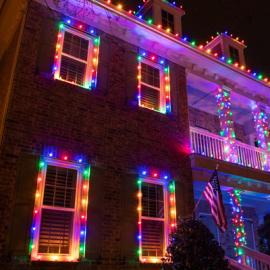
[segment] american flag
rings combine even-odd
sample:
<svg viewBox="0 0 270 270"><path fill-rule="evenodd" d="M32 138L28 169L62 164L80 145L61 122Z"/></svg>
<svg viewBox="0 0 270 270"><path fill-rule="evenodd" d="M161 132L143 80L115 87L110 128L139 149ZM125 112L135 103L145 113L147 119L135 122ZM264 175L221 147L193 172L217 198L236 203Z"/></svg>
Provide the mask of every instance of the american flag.
<svg viewBox="0 0 270 270"><path fill-rule="evenodd" d="M219 183L217 170L215 170L208 183L203 193L210 206L212 215L215 222L219 228L221 232L225 232L227 229L227 221L224 208L223 202L222 195Z"/></svg>

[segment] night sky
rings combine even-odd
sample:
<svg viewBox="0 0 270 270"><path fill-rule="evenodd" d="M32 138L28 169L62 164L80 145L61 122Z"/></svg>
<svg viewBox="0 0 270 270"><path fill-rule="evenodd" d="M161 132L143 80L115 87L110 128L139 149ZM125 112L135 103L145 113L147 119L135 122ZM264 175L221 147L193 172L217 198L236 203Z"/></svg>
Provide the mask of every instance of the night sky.
<svg viewBox="0 0 270 270"><path fill-rule="evenodd" d="M205 44L205 41L210 40L210 37L217 32L227 31L231 34L245 40L245 44L249 47L245 51L247 62L247 66L256 72L262 72L270 78L270 0L259 0L255 1L247 0L182 0L177 2L183 5L186 14L183 18L183 34L197 41L198 44ZM133 9L143 1L122 0L119 1L125 6Z"/></svg>

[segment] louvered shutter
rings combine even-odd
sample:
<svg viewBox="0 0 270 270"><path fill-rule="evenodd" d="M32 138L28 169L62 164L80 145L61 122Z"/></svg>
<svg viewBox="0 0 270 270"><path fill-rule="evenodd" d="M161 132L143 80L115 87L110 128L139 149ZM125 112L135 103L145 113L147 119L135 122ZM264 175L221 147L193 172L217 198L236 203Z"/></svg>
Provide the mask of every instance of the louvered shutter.
<svg viewBox="0 0 270 270"><path fill-rule="evenodd" d="M40 229L39 246L39 253L44 253L65 254L69 254L70 250L70 245L72 233L73 216L73 212L65 211L60 211L48 209L42 209L42 216Z"/></svg>
<svg viewBox="0 0 270 270"><path fill-rule="evenodd" d="M141 105L148 108L156 110L159 110L160 108L160 91L157 90L146 86L144 85L142 85L141 88Z"/></svg>
<svg viewBox="0 0 270 270"><path fill-rule="evenodd" d="M71 58L64 56L62 56L61 61L60 73L60 77L64 80L68 81L73 82L79 85L83 85L84 83L84 79L86 68L86 64L75 60Z"/></svg>
<svg viewBox="0 0 270 270"><path fill-rule="evenodd" d="M164 221L146 220L142 220L142 256L148 256L161 257L165 254L163 254L164 240Z"/></svg>

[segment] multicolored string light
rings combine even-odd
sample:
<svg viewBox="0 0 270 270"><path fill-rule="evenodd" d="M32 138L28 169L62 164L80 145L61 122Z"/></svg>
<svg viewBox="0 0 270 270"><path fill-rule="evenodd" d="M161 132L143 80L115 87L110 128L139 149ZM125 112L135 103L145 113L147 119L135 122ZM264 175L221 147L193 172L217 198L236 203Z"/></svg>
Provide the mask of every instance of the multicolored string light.
<svg viewBox="0 0 270 270"><path fill-rule="evenodd" d="M156 170L151 172L152 171L143 170L140 172L140 176L137 182L138 188L138 192L137 196L138 200L138 205L137 209L138 213L138 234L137 238L139 243L139 248L137 252L139 259L142 263L161 263L161 258L157 257L153 257L143 256L142 243L143 239L142 238L142 195L143 197L142 190L142 185L144 181L151 180L158 183L163 185L165 194L165 200L168 199L168 202L165 201L165 205L164 209L168 209L168 213L164 212L164 216L165 220L164 228L167 235L168 235L175 231L176 227L176 208L175 187L175 183L173 180L169 180L169 176L166 174L157 172Z"/></svg>
<svg viewBox="0 0 270 270"><path fill-rule="evenodd" d="M171 33L170 29L163 29L161 25L153 25L153 18L144 18L139 12L135 12L131 10L126 11L122 4L113 5L111 0L104 1L104 3L127 15L132 16L142 22L144 22L148 25L153 27L153 28L157 29L171 37L174 37L184 43L195 49L197 49L206 55L210 56L235 69L248 75L264 84L268 86L270 85L270 81L268 77L264 76L261 72L255 72L245 66L233 61L232 59L224 56L224 55L220 56L214 52L206 46L202 45L197 45L197 42L193 39L191 39L186 36L180 36L179 33L174 33L176 34ZM237 42L244 43L243 41L240 41L239 37L234 37L226 32L221 34L227 35ZM174 6L173 2L175 1L169 2Z"/></svg>
<svg viewBox="0 0 270 270"><path fill-rule="evenodd" d="M241 191L239 190L234 190L229 192L230 197L230 201L232 208L232 221L235 245L234 250L235 248L235 256L238 262L241 263L242 261L242 255L244 255L244 251L243 246L247 245L246 244L246 235L244 225L243 215L243 211L241 207Z"/></svg>
<svg viewBox="0 0 270 270"><path fill-rule="evenodd" d="M268 118L265 112L256 104L255 103L252 110L255 127L257 137L256 138L256 142L260 148L261 148L265 150L270 151L269 133L269 129ZM270 168L269 164L270 161L268 156L265 152L263 155L263 169L265 170L269 170Z"/></svg>
<svg viewBox="0 0 270 270"><path fill-rule="evenodd" d="M44 151L44 154L39 163L39 170L37 180L37 184L35 196L35 201L33 215L33 219L31 231L31 237L29 247L29 252L31 256L31 260L36 261L38 260L43 261L77 261L81 258L85 257L86 230L88 199L90 172L90 167L86 164L83 155L74 155L71 160L71 156L65 151L55 151L55 148L49 148ZM69 254L45 253L39 253L38 248L39 236L41 220L41 216L43 203L43 197L45 186L46 174L47 166L50 165L76 169L78 173L79 177L77 178L80 184L80 189L76 192L78 197L81 202L75 210L76 214L74 218L78 215L81 218L75 223L72 241L72 247Z"/></svg>
<svg viewBox="0 0 270 270"><path fill-rule="evenodd" d="M57 42L56 47L55 59L53 69L54 78L59 80L63 80L60 74L61 64L61 58L63 46L65 30L66 31L69 29L75 29L80 32L88 35L93 42L93 49L90 45L89 50L92 48L91 55L91 60L88 58L86 62L91 61L90 70L86 69L85 73L86 72L84 80L83 85L79 85L86 89L90 90L96 87L97 79L97 72L100 40L99 36L96 35L96 30L86 25L68 18L63 21L64 22L59 23L59 30ZM72 82L70 81L64 80L69 83L76 84L76 82Z"/></svg>
<svg viewBox="0 0 270 270"><path fill-rule="evenodd" d="M231 101L230 92L224 89L220 88L219 87L216 97L217 98L218 114L220 121L220 125L221 129L220 134L224 139L224 152L225 156L224 159L231 162L236 163L238 162L237 151L237 150L235 146L235 134L231 108Z"/></svg>
<svg viewBox="0 0 270 270"><path fill-rule="evenodd" d="M158 111L162 113L166 114L171 112L170 89L170 70L169 66L166 61L162 58L156 55L148 53L144 51L139 54L137 58L138 60L138 77L137 75L138 83L138 95L137 97L139 106L144 107L144 106L141 101L142 76L142 71L141 73L142 66L142 62L146 59L150 61L155 65L156 65L160 66L162 71L161 73L162 77L160 79L160 83L162 88L159 90L161 91L160 96L160 108ZM147 106L148 110L149 109L155 110L155 109Z"/></svg>

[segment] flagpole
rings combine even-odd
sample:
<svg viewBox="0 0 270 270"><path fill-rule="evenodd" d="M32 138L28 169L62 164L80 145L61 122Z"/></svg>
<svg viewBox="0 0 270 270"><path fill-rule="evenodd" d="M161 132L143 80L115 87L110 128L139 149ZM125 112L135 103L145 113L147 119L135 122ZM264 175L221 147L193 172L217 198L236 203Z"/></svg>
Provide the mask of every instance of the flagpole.
<svg viewBox="0 0 270 270"><path fill-rule="evenodd" d="M193 212L193 217L195 218L196 211L203 197L203 192L202 192L200 197L195 206ZM219 166L219 165L217 162L215 170L218 170Z"/></svg>

